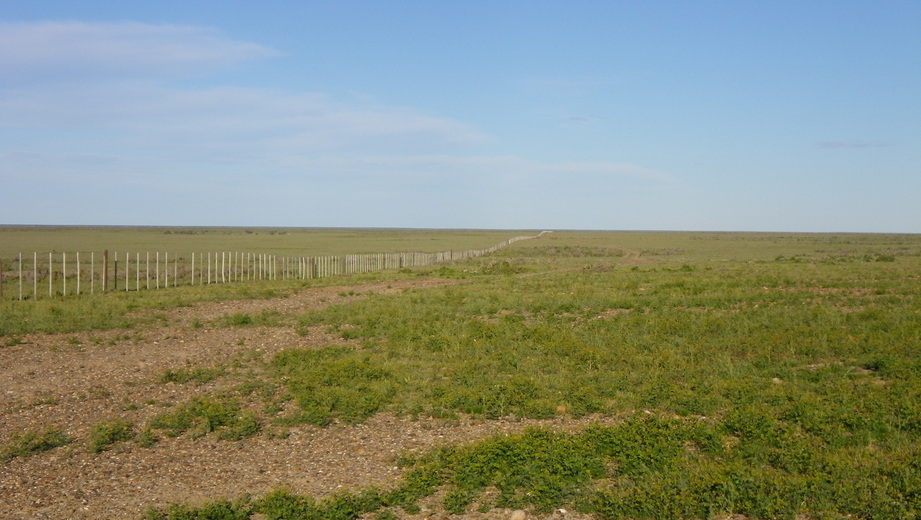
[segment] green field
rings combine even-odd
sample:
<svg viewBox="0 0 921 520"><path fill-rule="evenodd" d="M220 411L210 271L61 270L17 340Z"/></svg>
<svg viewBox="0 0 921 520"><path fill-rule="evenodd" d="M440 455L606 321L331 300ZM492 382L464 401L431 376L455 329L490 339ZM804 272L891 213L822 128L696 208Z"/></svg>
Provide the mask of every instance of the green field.
<svg viewBox="0 0 921 520"><path fill-rule="evenodd" d="M153 252L157 251L183 254L213 251L241 251L284 256L308 256L371 253L404 252L432 252L486 248L517 235L534 235L535 231L389 229L288 228L144 227L68 227L0 226L0 260L10 261L20 253L30 257L32 253L110 251Z"/></svg>
<svg viewBox="0 0 921 520"><path fill-rule="evenodd" d="M185 403L142 427L152 435L185 435L196 417L209 414L214 430L200 433L231 439L307 424L356 423L381 412L451 421L462 415L483 418L617 417L617 423L564 434L542 430L441 449L402 461L407 471L401 486L392 490L352 490L322 502L281 492L195 508L179 505L150 511L147 518L353 518L369 512L383 519L418 512L417 501L442 489L444 510L459 514L473 506L525 508L541 514L563 506L607 518L710 518L735 514L750 518L917 518L921 513L921 235L726 233L559 232L516 243L496 254L456 264L339 278L336 285L425 277L457 279L464 283L392 295L376 295L305 314L228 315L221 326L321 327L360 345L284 351L265 364L253 360L247 370L199 366L164 378L239 378L238 392ZM161 293L110 294L60 302L2 302L0 345L34 330L53 332L151 326L149 315L132 311L167 308L215 298L269 298L331 281L245 282L232 287L172 289ZM344 230L340 250L406 250L420 247L429 231L381 232L366 244ZM432 247L486 247L518 232L473 232L447 237L431 231ZM258 413L240 414L240 406L250 401L268 402ZM277 403L297 402L296 413L283 413ZM262 237L280 249L287 235ZM325 236L328 251L338 248L335 236Z"/></svg>
<svg viewBox="0 0 921 520"><path fill-rule="evenodd" d="M391 268L414 267L479 256L494 247L503 246L522 237L537 236L537 232L513 235L509 232L464 230L240 228L8 227L0 229L0 251L6 251L6 257L0 255L0 299L60 299L106 291L133 291L260 279L309 279L344 274L354 274Z"/></svg>

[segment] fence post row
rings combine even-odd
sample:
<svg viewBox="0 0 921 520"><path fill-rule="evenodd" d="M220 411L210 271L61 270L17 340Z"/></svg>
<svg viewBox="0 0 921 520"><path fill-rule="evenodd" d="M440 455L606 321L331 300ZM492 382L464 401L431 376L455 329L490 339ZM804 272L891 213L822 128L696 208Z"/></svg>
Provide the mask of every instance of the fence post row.
<svg viewBox="0 0 921 520"><path fill-rule="evenodd" d="M155 252L153 264L148 251L142 259L140 251L134 254L134 273L130 251L124 254L124 291L150 289L152 280L156 289L168 288L171 280L174 288L180 284L199 285L247 280L314 279L345 274L365 273L380 270L419 267L473 258L492 253L520 240L537 238L543 235L546 231L534 236L518 236L486 249L429 253L415 252L356 254L325 256L287 257L247 252L223 252L191 253L188 260L165 251L162 264L160 252ZM32 253L32 270L24 269L25 261L22 253L12 260L19 265L9 275L5 272L11 263L0 260L0 300L5 296L4 283L18 283L18 300L26 299L23 289L31 274L33 289L31 299L38 299L38 284L47 278L48 298L54 298L56 291L63 297L68 296L68 278L75 280L75 289L69 294L80 295L85 290L84 277L89 276L90 295L95 292L95 282L99 278L102 292L117 291L120 272L118 254L113 251L111 270L109 250L103 250L101 269L97 272L94 252L90 252L89 273L81 262L80 252L70 256L65 252L59 253L60 270L55 269L55 253L49 252L47 265L39 266L39 252ZM135 284L130 283L133 273ZM173 273L170 278L171 260Z"/></svg>

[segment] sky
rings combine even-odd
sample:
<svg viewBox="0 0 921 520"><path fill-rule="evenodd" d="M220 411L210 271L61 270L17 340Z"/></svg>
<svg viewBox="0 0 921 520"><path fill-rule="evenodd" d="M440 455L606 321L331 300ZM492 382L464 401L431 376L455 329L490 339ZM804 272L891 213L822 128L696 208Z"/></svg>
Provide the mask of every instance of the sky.
<svg viewBox="0 0 921 520"><path fill-rule="evenodd" d="M916 0L704 1L611 0L327 1L94 1L0 0L0 225L257 226L921 233L921 2Z"/></svg>

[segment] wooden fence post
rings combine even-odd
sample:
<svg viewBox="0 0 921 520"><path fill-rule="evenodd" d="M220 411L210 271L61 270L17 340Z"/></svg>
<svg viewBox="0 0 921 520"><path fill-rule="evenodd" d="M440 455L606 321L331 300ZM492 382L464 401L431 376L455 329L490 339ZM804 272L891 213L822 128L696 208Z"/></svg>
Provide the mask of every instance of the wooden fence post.
<svg viewBox="0 0 921 520"><path fill-rule="evenodd" d="M108 250L103 250L103 260L102 283L102 291L104 294L107 290L108 284Z"/></svg>

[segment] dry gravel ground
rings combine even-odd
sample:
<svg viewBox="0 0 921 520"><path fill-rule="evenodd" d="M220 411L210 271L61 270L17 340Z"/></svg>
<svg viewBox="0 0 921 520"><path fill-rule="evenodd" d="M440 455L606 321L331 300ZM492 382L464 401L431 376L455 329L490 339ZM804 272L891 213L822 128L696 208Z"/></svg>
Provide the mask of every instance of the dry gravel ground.
<svg viewBox="0 0 921 520"><path fill-rule="evenodd" d="M162 325L146 329L23 337L20 344L0 348L0 446L7 444L14 433L54 426L67 432L75 441L69 445L25 458L18 456L0 464L0 519L138 519L148 507L183 502L195 505L220 498L234 499L245 493L260 496L279 488L320 498L338 491L396 485L401 473L394 462L401 453L427 450L440 444L468 442L503 432L519 431L537 421L465 419L451 422L405 418L382 414L362 424L292 428L287 438L263 433L242 441L219 441L212 435L197 439L164 437L148 449L133 442L118 443L110 450L94 455L87 442L93 424L121 417L140 425L164 410L163 403L181 403L196 395L210 394L229 384L224 377L204 385L161 383L156 380L167 369L208 367L244 357L266 359L285 348L314 348L344 341L316 328L301 336L289 327L218 327L208 324L223 316L272 310L289 313L315 309L350 299L409 290L423 290L455 281L430 279L354 286L307 289L276 299L210 303L169 312ZM414 518L448 518L432 500ZM453 517L511 519L512 511L494 511ZM565 429L581 427L585 422L560 418L540 423ZM578 519L573 512L557 511L545 517Z"/></svg>

